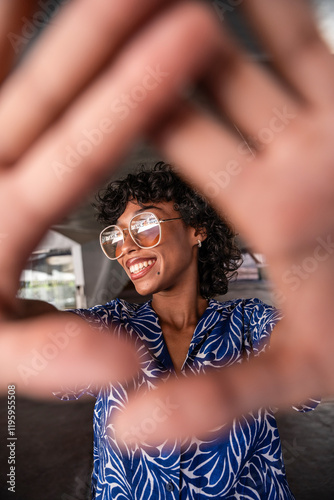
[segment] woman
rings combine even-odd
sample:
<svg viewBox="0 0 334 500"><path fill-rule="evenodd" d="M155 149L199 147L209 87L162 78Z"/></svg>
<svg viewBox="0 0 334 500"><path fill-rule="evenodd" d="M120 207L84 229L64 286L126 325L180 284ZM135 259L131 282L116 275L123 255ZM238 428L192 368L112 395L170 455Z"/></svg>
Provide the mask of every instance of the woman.
<svg viewBox="0 0 334 500"><path fill-rule="evenodd" d="M229 280L242 261L230 228L199 195L176 176L171 167L160 162L150 171L143 170L120 181L111 183L98 199L99 220L107 226L101 233L100 240L103 251L108 258L119 261L140 295L152 294L152 299L142 305L130 304L118 298L105 305L75 312L99 328L110 326L117 332L134 340L141 360L141 368L138 375L131 383L114 385L100 390L85 389L97 397L94 419L94 466L92 482L93 497L97 499L142 499L175 498L190 499L219 498L234 499L293 499L286 480L276 421L271 411L262 409L235 420L230 430L215 429L207 439L190 438L184 442L166 443L153 447L145 444L145 439L153 428L177 410L170 401L158 401L155 414L128 431L126 448L120 446L119 437L114 434L113 421L126 403L129 396L139 390L151 390L169 377L198 373L243 361L264 351L278 317L278 311L256 299L219 302L211 297L226 294ZM131 444L131 436L142 440L142 445ZM79 396L67 393L65 399ZM312 408L304 405L300 411Z"/></svg>

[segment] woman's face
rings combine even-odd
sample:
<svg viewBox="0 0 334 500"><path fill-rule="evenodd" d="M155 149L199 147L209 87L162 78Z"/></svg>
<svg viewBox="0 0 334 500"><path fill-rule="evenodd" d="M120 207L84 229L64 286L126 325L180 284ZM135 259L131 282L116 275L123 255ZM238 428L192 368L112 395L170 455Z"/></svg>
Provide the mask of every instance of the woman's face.
<svg viewBox="0 0 334 500"><path fill-rule="evenodd" d="M140 248L133 240L129 234L125 231L125 240L122 247L123 255L118 260L132 281L138 293L142 295L152 294L164 291L181 291L190 285L194 286L194 278L197 278L197 251L198 237L194 228L185 226L182 219L161 223L161 241L155 248ZM166 202L148 203L143 207L134 202L128 202L125 210L118 220L117 225L122 229L127 228L132 217L139 213L148 211L154 213L158 219L168 219L180 217L180 213L173 208L174 202Z"/></svg>

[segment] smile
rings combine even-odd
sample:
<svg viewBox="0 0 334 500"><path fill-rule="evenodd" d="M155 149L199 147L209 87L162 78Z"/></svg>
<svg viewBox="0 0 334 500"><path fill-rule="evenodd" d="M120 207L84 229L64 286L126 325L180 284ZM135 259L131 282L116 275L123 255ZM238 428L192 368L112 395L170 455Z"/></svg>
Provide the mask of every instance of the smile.
<svg viewBox="0 0 334 500"><path fill-rule="evenodd" d="M131 274L131 278L140 277L147 273L155 263L157 259L147 259L149 260L144 260L140 262L134 264L129 267L130 272Z"/></svg>

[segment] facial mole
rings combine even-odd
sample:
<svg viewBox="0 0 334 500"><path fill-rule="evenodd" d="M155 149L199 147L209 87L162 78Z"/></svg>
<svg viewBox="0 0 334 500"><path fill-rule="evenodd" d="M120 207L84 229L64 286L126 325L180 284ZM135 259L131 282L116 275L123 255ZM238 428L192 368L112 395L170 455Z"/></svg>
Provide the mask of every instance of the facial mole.
<svg viewBox="0 0 334 500"><path fill-rule="evenodd" d="M160 272L157 272L158 275L160 275Z"/></svg>

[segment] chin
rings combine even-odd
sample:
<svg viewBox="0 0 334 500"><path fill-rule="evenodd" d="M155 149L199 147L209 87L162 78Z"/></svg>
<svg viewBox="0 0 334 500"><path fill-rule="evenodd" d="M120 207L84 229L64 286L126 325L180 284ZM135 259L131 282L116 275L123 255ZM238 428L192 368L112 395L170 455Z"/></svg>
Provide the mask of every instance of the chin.
<svg viewBox="0 0 334 500"><path fill-rule="evenodd" d="M139 295L144 296L151 295L160 291L161 291L161 287L147 286L140 286L140 284L136 285L137 284L134 284L136 291Z"/></svg>
<svg viewBox="0 0 334 500"><path fill-rule="evenodd" d="M151 292L149 291L144 290L136 289L136 291L139 295L144 296L151 295Z"/></svg>
<svg viewBox="0 0 334 500"><path fill-rule="evenodd" d="M152 287L138 286L135 285L135 289L138 294L142 296L150 295L155 292L153 290L152 292Z"/></svg>

